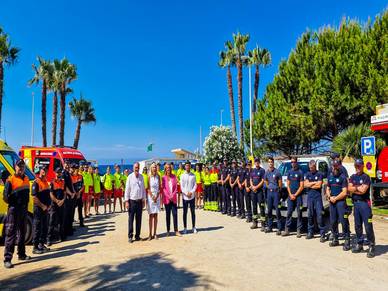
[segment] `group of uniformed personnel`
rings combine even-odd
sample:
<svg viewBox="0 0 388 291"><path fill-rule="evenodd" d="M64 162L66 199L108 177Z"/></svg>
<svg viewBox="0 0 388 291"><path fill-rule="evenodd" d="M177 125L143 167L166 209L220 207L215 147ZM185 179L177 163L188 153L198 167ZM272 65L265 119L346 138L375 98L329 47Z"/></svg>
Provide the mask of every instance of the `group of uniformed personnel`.
<svg viewBox="0 0 388 291"><path fill-rule="evenodd" d="M280 173L274 166L274 161L273 157L268 157L268 168L266 172L260 165L260 159L256 158L252 169L252 162L241 161L238 168L237 161L233 160L230 167L226 158L218 167L214 162L211 171L206 165L202 180L205 185L204 209L218 211L226 215L244 219L249 223L252 222L251 229L259 228L266 233L272 233L274 226L274 212L276 219L276 234L280 236L289 236L292 223L292 215L296 210L297 222L297 238L302 237L302 225L303 195L307 195L308 222L306 239L313 239L315 231L315 220L319 228L320 240L323 244L327 239L326 227L323 220L323 206L322 189L326 183L325 198L329 201L330 223L331 232L329 246L334 247L339 245L338 223L342 225L344 240L343 248L346 252L351 249L354 254L363 251L364 242L363 229L364 225L369 246L367 253L367 257L371 258L375 256L375 239L372 222L372 213L369 192L371 181L368 175L363 172L364 163L362 159L356 159L354 166L357 172L348 179L347 172L338 155L334 155L332 166L328 174L328 180L324 182L324 174L317 170L316 160L309 161L309 170L305 175L299 167L297 157L292 157L291 162L291 169L287 172L286 196L282 198L282 177ZM353 202L355 223L356 241L351 248L349 223L348 216L352 213L349 200ZM287 211L284 229L281 214L282 200L287 201ZM216 172L218 176L217 181L215 177Z"/></svg>

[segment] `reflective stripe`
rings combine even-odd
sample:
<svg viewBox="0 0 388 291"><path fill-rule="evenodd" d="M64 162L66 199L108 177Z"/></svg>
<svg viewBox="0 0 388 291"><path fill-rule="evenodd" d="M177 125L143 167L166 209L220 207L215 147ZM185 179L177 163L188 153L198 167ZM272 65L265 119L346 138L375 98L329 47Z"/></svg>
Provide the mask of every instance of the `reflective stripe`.
<svg viewBox="0 0 388 291"><path fill-rule="evenodd" d="M345 214L344 217L346 219L347 219L349 215Z"/></svg>
<svg viewBox="0 0 388 291"><path fill-rule="evenodd" d="M368 223L372 223L372 218L370 218L369 220L368 218Z"/></svg>
<svg viewBox="0 0 388 291"><path fill-rule="evenodd" d="M278 208L281 208L283 206L280 204L279 203Z"/></svg>

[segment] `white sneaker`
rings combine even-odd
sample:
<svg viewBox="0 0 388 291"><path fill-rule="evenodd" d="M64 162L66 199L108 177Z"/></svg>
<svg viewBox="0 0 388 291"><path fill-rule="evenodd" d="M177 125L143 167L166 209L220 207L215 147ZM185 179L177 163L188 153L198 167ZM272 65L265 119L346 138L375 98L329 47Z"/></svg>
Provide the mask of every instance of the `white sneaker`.
<svg viewBox="0 0 388 291"><path fill-rule="evenodd" d="M193 228L193 233L195 234L199 233L198 232L196 228Z"/></svg>
<svg viewBox="0 0 388 291"><path fill-rule="evenodd" d="M187 232L187 229L184 229L183 231L183 235L184 233L186 236Z"/></svg>

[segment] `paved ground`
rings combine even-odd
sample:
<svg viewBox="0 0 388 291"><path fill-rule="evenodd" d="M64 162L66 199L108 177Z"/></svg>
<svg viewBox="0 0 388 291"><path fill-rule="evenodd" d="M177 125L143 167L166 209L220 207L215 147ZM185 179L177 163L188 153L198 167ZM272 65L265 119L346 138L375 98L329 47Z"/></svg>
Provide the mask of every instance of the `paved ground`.
<svg viewBox="0 0 388 291"><path fill-rule="evenodd" d="M88 230L78 230L76 235L69 241L53 246L51 253L34 256L33 261L26 263L17 263L13 270L0 269L0 289L29 290L83 290L114 289L129 290L146 289L177 290L183 289L244 290L304 290L388 290L388 221L376 218L375 225L378 246L376 259L367 259L365 253L356 255L349 252L343 252L341 247L329 248L328 243L322 244L317 239L309 241L292 237L285 238L250 230L248 224L235 218L226 217L219 214L199 211L198 216L199 233L178 237L165 237L165 212L161 213L159 231L162 235L159 240L139 242L129 245L127 241L127 214L120 214L92 217L88 222ZM146 238L148 229L148 219L143 219L142 235ZM181 209L178 218L181 220ZM31 254L30 246L27 254Z"/></svg>

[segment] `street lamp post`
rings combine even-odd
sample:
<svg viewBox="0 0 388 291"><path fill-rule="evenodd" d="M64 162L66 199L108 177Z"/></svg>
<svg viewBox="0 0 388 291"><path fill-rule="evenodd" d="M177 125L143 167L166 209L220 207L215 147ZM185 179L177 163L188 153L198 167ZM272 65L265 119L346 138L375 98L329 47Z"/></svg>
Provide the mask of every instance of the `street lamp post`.
<svg viewBox="0 0 388 291"><path fill-rule="evenodd" d="M221 109L220 112L221 117L221 121L220 126L222 126L223 122L223 113L224 109Z"/></svg>

